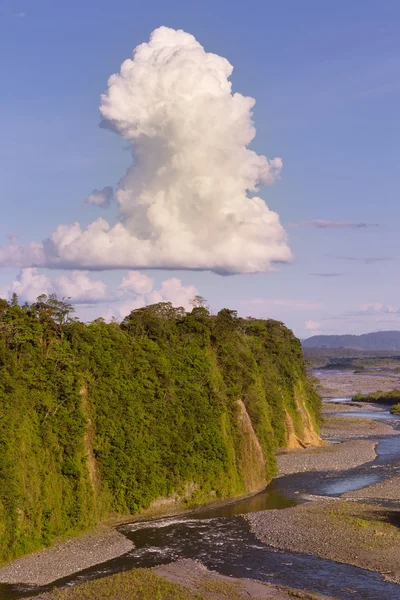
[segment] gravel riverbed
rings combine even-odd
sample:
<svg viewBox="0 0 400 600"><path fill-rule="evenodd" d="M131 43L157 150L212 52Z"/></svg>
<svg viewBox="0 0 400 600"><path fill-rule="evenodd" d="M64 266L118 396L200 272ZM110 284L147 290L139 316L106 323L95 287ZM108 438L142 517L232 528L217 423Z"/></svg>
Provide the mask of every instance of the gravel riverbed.
<svg viewBox="0 0 400 600"><path fill-rule="evenodd" d="M390 391L394 389L400 389L400 377L387 376L387 374L372 374L340 373L327 371L319 371L318 378L320 385L320 394L325 397L335 398L339 396L350 397L358 393L369 393L379 391Z"/></svg>
<svg viewBox="0 0 400 600"><path fill-rule="evenodd" d="M0 569L0 583L19 583L37 585L44 585L110 559L120 556L133 548L132 542L113 528L104 526L93 532L61 542L50 548L39 551L17 560Z"/></svg>
<svg viewBox="0 0 400 600"><path fill-rule="evenodd" d="M385 501L392 501L400 505L400 476L396 476L385 481L370 485L364 488L346 493L342 495L343 498L356 499L354 500L365 499L371 499Z"/></svg>
<svg viewBox="0 0 400 600"><path fill-rule="evenodd" d="M277 459L279 471L279 475L286 475L294 473L314 471L335 471L353 468L360 465L373 460L376 456L375 448L376 442L368 440L352 440L337 444L333 444L320 448L286 452L278 455Z"/></svg>
<svg viewBox="0 0 400 600"><path fill-rule="evenodd" d="M385 510L377 507L367 506L351 502L333 500L320 502L311 502L281 511L273 510L247 514L245 517L258 539L273 547L315 555L342 563L349 564L373 571L379 571L390 581L400 584L400 564L399 560L400 544L400 533L398 526L400 519L400 510Z"/></svg>

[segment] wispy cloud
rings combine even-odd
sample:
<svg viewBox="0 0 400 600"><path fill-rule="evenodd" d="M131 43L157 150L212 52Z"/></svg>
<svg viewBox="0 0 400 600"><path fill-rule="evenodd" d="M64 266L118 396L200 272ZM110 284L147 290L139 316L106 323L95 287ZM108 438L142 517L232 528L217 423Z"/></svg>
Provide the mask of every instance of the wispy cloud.
<svg viewBox="0 0 400 600"><path fill-rule="evenodd" d="M379 262L386 262L396 260L396 257L388 256L365 257L340 256L338 256L334 255L329 257L341 260L357 262L362 262L366 264L371 264Z"/></svg>
<svg viewBox="0 0 400 600"><path fill-rule="evenodd" d="M400 314L400 307L395 305L380 303L367 303L360 305L359 309L354 311L345 312L346 316L370 316L391 315L395 315Z"/></svg>
<svg viewBox="0 0 400 600"><path fill-rule="evenodd" d="M306 226L321 229L338 229L343 228L358 229L362 229L370 227L380 227L380 224L372 224L364 222L343 222L335 221L320 219L306 221L302 221L298 224L301 226Z"/></svg>
<svg viewBox="0 0 400 600"><path fill-rule="evenodd" d="M310 275L320 277L339 277L345 275L342 273L330 272L327 272L323 273L310 273Z"/></svg>
<svg viewBox="0 0 400 600"><path fill-rule="evenodd" d="M394 323L400 326L400 306L392 304L386 304L382 302L371 302L361 304L355 309L348 310L340 314L323 316L320 320L327 321L346 321L353 324L358 323L370 323L371 327L373 322L378 323Z"/></svg>
<svg viewBox="0 0 400 600"><path fill-rule="evenodd" d="M270 299L255 298L241 301L241 305L256 306L265 306L269 307L273 306L284 307L290 308L294 310L305 310L312 309L321 308L321 304L315 302L304 300L277 299Z"/></svg>
<svg viewBox="0 0 400 600"><path fill-rule="evenodd" d="M19 18L24 18L28 15L27 14L26 12L17 12L19 13L14 13L14 17Z"/></svg>

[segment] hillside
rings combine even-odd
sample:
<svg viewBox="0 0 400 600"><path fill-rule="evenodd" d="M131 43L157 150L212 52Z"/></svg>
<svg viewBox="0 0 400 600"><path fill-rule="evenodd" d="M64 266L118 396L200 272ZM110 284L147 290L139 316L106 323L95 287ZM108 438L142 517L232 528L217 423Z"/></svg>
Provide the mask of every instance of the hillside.
<svg viewBox="0 0 400 600"><path fill-rule="evenodd" d="M166 302L133 311L121 324L97 320L87 325L71 319L71 306L52 297L41 296L35 304L19 306L15 297L11 303L0 300L0 556L2 562L50 543L55 537L91 528L109 515L126 515L156 506L183 507L253 492L265 485L276 472L275 451L278 447L318 444L319 398L307 380L300 342L280 322L242 319L226 308L213 317L201 306L189 313Z"/></svg>
<svg viewBox="0 0 400 600"><path fill-rule="evenodd" d="M382 331L359 335L320 335L314 336L302 341L303 348L340 348L355 349L369 351L396 351L400 350L400 331Z"/></svg>

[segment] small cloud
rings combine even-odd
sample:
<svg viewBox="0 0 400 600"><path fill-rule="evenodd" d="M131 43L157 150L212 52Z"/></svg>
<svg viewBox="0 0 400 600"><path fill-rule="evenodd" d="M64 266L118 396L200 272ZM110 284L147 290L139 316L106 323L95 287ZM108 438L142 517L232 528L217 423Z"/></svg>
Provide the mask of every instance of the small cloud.
<svg viewBox="0 0 400 600"><path fill-rule="evenodd" d="M320 327L321 327L319 322L312 320L307 320L305 323L305 329L313 335L318 335L322 332L320 332Z"/></svg>
<svg viewBox="0 0 400 600"><path fill-rule="evenodd" d="M274 299L269 299L255 298L252 299L241 301L241 304L245 305L256 306L273 306L286 307L290 308L294 310L306 310L310 309L321 308L321 303L312 302L305 300Z"/></svg>
<svg viewBox="0 0 400 600"><path fill-rule="evenodd" d="M393 305L387 305L383 303L365 303L360 305L359 309L355 311L351 311L345 314L348 316L372 316L389 315L393 315L400 314L400 307Z"/></svg>
<svg viewBox="0 0 400 600"><path fill-rule="evenodd" d="M148 294L152 292L154 283L152 279L146 275L137 271L130 271L127 276L124 277L120 285L120 289L132 292L136 294Z"/></svg>
<svg viewBox="0 0 400 600"><path fill-rule="evenodd" d="M368 257L364 259L362 259L365 263L366 264L372 264L378 262L384 262L391 261L395 260L395 257L387 257L381 256L383 257Z"/></svg>
<svg viewBox="0 0 400 600"><path fill-rule="evenodd" d="M343 276L343 273L327 272L325 273L310 273L310 275L311 275L319 277L338 277Z"/></svg>
<svg viewBox="0 0 400 600"><path fill-rule="evenodd" d="M364 222L339 222L327 220L319 219L314 220L306 221L301 221L299 225L322 229L337 229L341 228L360 229L371 227L378 227L381 225L375 224L371 224Z"/></svg>
<svg viewBox="0 0 400 600"><path fill-rule="evenodd" d="M90 204L91 204L105 208L109 206L111 201L113 197L113 188L109 186L105 186L101 191L96 189L92 191L90 195L85 198L84 202Z"/></svg>
<svg viewBox="0 0 400 600"><path fill-rule="evenodd" d="M312 320L307 320L305 323L305 328L308 330L320 329L320 323Z"/></svg>
<svg viewBox="0 0 400 600"><path fill-rule="evenodd" d="M363 257L341 256L331 256L331 258L335 258L336 259L357 262L362 262L365 264L371 264L379 262L384 262L396 260L396 257L385 256L369 257Z"/></svg>
<svg viewBox="0 0 400 600"><path fill-rule="evenodd" d="M379 302L362 303L358 308L346 311L340 314L326 316L321 319L325 321L338 320L346 321L349 323L371 323L371 317L375 323L395 323L400 326L400 307L392 304L386 304Z"/></svg>
<svg viewBox="0 0 400 600"><path fill-rule="evenodd" d="M14 14L14 17L19 18L24 18L28 15L27 14L26 12L19 12Z"/></svg>

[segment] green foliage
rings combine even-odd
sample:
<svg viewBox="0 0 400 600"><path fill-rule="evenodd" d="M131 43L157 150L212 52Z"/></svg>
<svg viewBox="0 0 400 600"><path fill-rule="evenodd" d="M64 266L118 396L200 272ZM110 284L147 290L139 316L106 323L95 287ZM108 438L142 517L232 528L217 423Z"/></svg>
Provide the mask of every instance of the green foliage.
<svg viewBox="0 0 400 600"><path fill-rule="evenodd" d="M392 406L390 413L397 415L400 415L400 402L397 403Z"/></svg>
<svg viewBox="0 0 400 600"><path fill-rule="evenodd" d="M400 402L400 390L393 390L391 391L379 391L366 394L359 393L353 396L352 399L353 401L362 402L367 402L387 404L394 404Z"/></svg>
<svg viewBox="0 0 400 600"><path fill-rule="evenodd" d="M301 411L307 409L313 423L318 427L320 400L306 376L300 342L279 322L237 318L236 312L226 309L212 317L202 297L196 298L191 314L166 302L133 311L120 325L99 319L87 325L71 319L72 308L64 299L42 296L34 303L20 308L16 297L10 303L0 300L0 560L4 561L50 543L52 539L91 527L109 513L129 514L148 508L157 498L178 495L187 506L221 497L230 497L248 492L249 472L257 473L259 487L267 483L276 471L274 451L286 443L288 414L300 438L305 425ZM261 445L263 457L259 465L250 464L245 452L249 434ZM243 431L238 399L244 403L251 422L250 430Z"/></svg>

